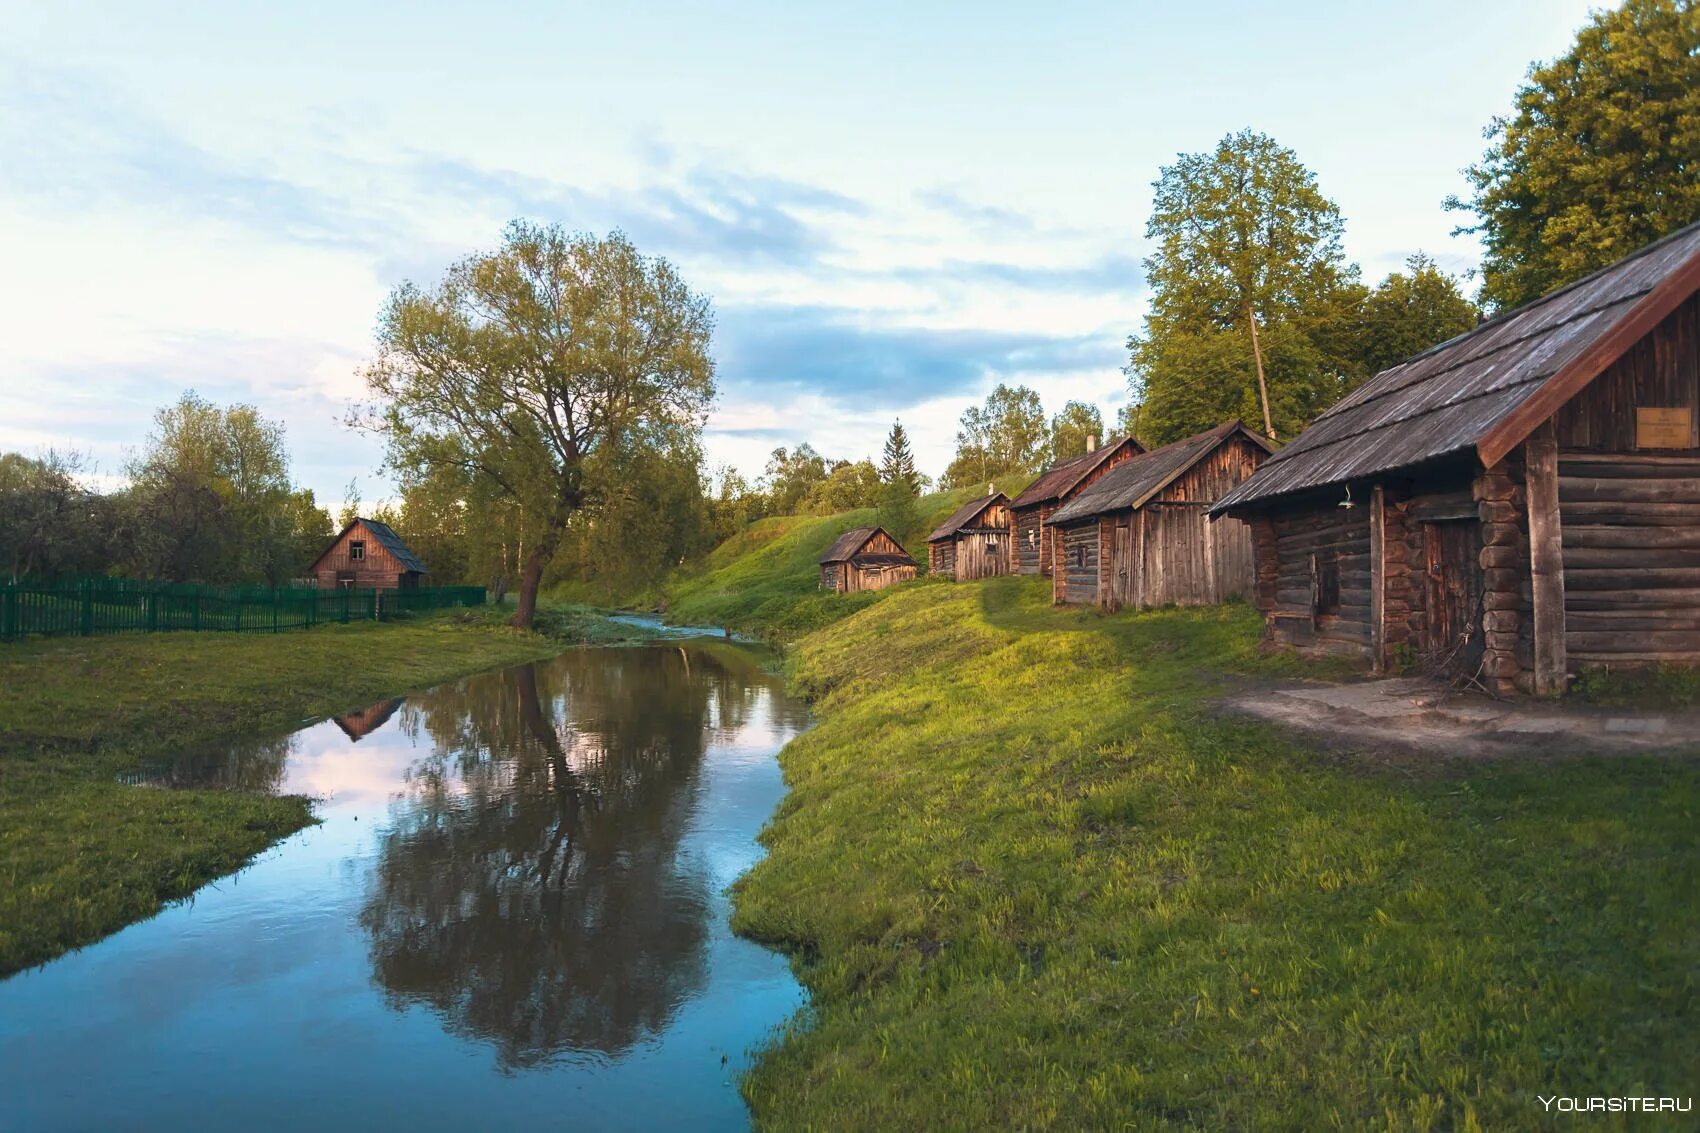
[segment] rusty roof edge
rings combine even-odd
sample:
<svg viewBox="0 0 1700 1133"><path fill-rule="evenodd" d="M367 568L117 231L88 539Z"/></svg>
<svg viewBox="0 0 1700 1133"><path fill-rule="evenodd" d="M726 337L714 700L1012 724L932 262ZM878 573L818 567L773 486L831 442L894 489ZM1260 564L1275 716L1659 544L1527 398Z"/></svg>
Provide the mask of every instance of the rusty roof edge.
<svg viewBox="0 0 1700 1133"><path fill-rule="evenodd" d="M1061 461L1042 472L1035 482L1011 501L1017 506L1026 507L1053 499L1059 499L1071 491L1118 448L1130 444L1137 450L1135 455L1142 455L1146 450L1131 435L1114 440L1097 449L1066 461ZM1079 463L1081 470L1079 475L1050 494L1020 503L1033 488L1054 472L1063 470Z"/></svg>

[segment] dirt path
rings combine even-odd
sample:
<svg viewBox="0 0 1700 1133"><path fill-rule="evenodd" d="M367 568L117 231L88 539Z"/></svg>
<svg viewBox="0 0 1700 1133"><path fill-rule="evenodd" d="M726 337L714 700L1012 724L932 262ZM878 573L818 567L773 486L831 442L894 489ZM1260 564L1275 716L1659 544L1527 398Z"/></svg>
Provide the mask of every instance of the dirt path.
<svg viewBox="0 0 1700 1133"><path fill-rule="evenodd" d="M1339 744L1405 750L1443 756L1535 755L1552 756L1670 752L1700 753L1700 711L1662 711L1592 708L1528 701L1499 701L1477 693L1455 693L1426 678L1401 678L1339 685L1310 683L1258 687L1235 692L1223 700L1223 709L1283 725Z"/></svg>

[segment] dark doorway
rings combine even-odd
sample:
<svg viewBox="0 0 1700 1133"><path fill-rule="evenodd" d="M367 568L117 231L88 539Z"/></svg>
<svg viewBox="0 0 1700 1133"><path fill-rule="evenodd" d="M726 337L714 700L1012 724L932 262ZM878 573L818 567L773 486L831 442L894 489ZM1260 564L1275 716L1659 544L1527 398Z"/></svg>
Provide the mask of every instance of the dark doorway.
<svg viewBox="0 0 1700 1133"><path fill-rule="evenodd" d="M1421 645L1427 667L1437 672L1459 675L1474 674L1482 661L1483 647L1480 613L1481 590L1480 525L1475 519L1425 523L1424 590L1425 622Z"/></svg>

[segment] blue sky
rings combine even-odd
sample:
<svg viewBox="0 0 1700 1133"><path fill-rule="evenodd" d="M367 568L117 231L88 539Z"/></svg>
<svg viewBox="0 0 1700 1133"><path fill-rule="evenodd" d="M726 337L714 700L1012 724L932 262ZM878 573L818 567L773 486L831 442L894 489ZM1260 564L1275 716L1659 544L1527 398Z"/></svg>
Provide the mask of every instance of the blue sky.
<svg viewBox="0 0 1700 1133"><path fill-rule="evenodd" d="M807 440L831 456L868 456L900 414L930 474L948 462L957 416L1001 379L1033 385L1052 412L1073 396L1113 410L1126 400L1123 342L1144 311L1144 223L1159 166L1248 125L1296 150L1347 218L1347 249L1372 283L1421 248L1456 272L1474 266L1478 250L1440 207L1532 61L1564 50L1588 5L1557 0L1419 4L824 4L224 3L3 3L0 12L0 449L83 451L110 477L146 435L150 413L190 386L217 400L253 402L288 426L297 478L334 504L354 477L368 500L389 494L378 442L342 427L382 299L402 279L430 282L459 254L493 246L511 216L628 232L645 252L667 256L716 301L720 400L705 439L711 460L756 474L773 445Z"/></svg>

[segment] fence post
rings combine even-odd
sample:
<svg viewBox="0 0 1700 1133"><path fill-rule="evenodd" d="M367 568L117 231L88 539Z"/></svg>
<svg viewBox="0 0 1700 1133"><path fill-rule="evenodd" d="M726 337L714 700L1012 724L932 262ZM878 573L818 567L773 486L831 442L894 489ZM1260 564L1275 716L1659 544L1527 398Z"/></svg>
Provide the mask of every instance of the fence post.
<svg viewBox="0 0 1700 1133"><path fill-rule="evenodd" d="M191 626L193 631L199 631L200 627L201 601L201 594L199 588L196 588L192 594L191 621Z"/></svg>
<svg viewBox="0 0 1700 1133"><path fill-rule="evenodd" d="M92 635L94 618L93 605L93 579L84 579L81 615L81 634L85 636Z"/></svg>
<svg viewBox="0 0 1700 1133"><path fill-rule="evenodd" d="M0 617L0 636L7 640L11 640L17 636L18 626L18 600L17 585L14 581L5 588L3 613Z"/></svg>
<svg viewBox="0 0 1700 1133"><path fill-rule="evenodd" d="M272 632L277 633L280 628L280 608L281 594L275 586L271 592Z"/></svg>
<svg viewBox="0 0 1700 1133"><path fill-rule="evenodd" d="M343 625L349 623L350 605L350 588L341 588L340 607L340 620Z"/></svg>

